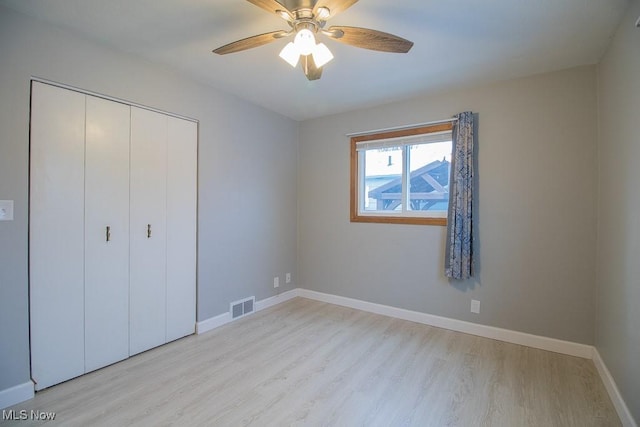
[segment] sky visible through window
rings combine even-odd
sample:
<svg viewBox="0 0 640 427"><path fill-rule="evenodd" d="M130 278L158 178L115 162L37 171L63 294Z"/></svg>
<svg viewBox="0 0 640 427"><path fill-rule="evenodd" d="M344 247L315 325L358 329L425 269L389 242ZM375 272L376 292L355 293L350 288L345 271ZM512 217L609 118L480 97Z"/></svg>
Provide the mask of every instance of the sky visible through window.
<svg viewBox="0 0 640 427"><path fill-rule="evenodd" d="M392 149L381 149L367 150L366 155L366 176L397 176L402 174L402 152L401 148L394 148ZM440 142L434 143L415 145L411 146L411 162L414 164L426 165L436 160L444 160L451 161L451 142Z"/></svg>

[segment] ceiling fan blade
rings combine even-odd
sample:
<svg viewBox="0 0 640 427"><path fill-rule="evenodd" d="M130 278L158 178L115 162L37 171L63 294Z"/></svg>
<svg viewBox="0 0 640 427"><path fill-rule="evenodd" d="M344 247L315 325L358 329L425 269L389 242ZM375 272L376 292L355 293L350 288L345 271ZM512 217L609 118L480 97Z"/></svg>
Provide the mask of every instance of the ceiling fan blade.
<svg viewBox="0 0 640 427"><path fill-rule="evenodd" d="M233 42L213 50L214 53L221 55L237 52L261 46L267 44L285 36L289 35L289 33L285 31L279 30L250 37Z"/></svg>
<svg viewBox="0 0 640 427"><path fill-rule="evenodd" d="M308 55L306 56L302 56L301 59L303 70L308 80L311 81L320 79L322 74L322 68L317 68L314 61L312 55Z"/></svg>
<svg viewBox="0 0 640 427"><path fill-rule="evenodd" d="M406 53L413 47L413 42L394 35L375 30L357 27L341 26L333 26L323 33L343 43L362 48L379 51L397 53Z"/></svg>
<svg viewBox="0 0 640 427"><path fill-rule="evenodd" d="M329 9L330 13L329 18L333 17L337 14L342 12L350 7L359 0L318 0L314 8L314 13L316 13L320 7L324 7Z"/></svg>
<svg viewBox="0 0 640 427"><path fill-rule="evenodd" d="M284 6L280 3L275 0L246 0L249 2L267 11L272 13L276 13L280 10L283 10L287 12L291 15L291 12Z"/></svg>

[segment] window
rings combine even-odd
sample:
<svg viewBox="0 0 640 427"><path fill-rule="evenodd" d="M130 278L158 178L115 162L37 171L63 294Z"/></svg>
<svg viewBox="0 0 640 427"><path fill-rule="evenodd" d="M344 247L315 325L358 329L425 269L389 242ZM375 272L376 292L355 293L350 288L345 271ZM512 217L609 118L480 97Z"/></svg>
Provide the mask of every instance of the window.
<svg viewBox="0 0 640 427"><path fill-rule="evenodd" d="M421 127L353 137L351 141L351 222L369 222L415 224L446 225L449 196L450 167L452 148L452 123L447 123Z"/></svg>

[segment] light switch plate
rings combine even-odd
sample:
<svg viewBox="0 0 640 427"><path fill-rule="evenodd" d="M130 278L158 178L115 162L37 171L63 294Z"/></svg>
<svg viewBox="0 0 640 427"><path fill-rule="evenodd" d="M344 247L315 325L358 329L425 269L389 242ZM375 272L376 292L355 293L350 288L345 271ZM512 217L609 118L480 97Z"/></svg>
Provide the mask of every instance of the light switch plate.
<svg viewBox="0 0 640 427"><path fill-rule="evenodd" d="M14 201L12 200L0 200L0 221L13 221L14 217L13 213L14 207Z"/></svg>

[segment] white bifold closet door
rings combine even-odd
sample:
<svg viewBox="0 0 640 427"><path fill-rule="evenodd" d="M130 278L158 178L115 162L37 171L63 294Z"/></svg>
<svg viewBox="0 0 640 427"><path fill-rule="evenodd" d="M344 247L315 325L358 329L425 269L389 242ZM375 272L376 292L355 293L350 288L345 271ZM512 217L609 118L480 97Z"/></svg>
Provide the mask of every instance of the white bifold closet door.
<svg viewBox="0 0 640 427"><path fill-rule="evenodd" d="M196 287L196 220L197 186L197 123L138 108L131 107L131 253L130 276L130 355L136 354L162 344L193 333L195 323Z"/></svg>
<svg viewBox="0 0 640 427"><path fill-rule="evenodd" d="M86 104L85 182L85 213L84 224L85 246L85 371L88 372L127 358L129 354L129 150L130 106L87 95Z"/></svg>
<svg viewBox="0 0 640 427"><path fill-rule="evenodd" d="M197 195L197 123L168 116L167 202L167 321L166 340L171 341L193 333L196 320L196 261Z"/></svg>
<svg viewBox="0 0 640 427"><path fill-rule="evenodd" d="M133 355L193 333L195 328L196 294L197 123L117 102L33 81L32 94L30 164L30 221L29 238L31 358L33 378L39 390L127 358Z"/></svg>
<svg viewBox="0 0 640 427"><path fill-rule="evenodd" d="M131 194L130 213L130 246L131 250L130 271L130 355L136 354L165 343L166 339L166 307L167 301L166 284L167 228L167 138L168 116L159 113L131 106L131 164L130 187Z"/></svg>
<svg viewBox="0 0 640 427"><path fill-rule="evenodd" d="M84 219L84 156L85 134L85 95L44 84L33 84L32 95L30 162L30 321L32 376L36 384L36 389L41 389L85 373L84 344L84 230L82 226Z"/></svg>

